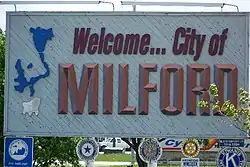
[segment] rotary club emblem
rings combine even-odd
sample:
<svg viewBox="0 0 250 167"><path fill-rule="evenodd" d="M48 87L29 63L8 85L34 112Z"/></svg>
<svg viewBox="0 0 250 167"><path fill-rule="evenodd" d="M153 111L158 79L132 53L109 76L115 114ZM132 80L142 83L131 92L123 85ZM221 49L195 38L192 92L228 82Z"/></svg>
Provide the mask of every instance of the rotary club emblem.
<svg viewBox="0 0 250 167"><path fill-rule="evenodd" d="M182 154L186 157L192 158L197 156L199 154L200 148L198 141L199 140L193 139L186 139L188 140L184 141L181 149L182 150Z"/></svg>

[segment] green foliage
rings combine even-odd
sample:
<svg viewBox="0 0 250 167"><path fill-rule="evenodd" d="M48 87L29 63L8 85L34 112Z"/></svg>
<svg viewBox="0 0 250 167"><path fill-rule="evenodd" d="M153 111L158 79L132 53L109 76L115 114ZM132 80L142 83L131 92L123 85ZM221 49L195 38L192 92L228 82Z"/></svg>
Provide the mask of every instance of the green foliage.
<svg viewBox="0 0 250 167"><path fill-rule="evenodd" d="M5 41L6 41L4 32L0 29L0 92L1 90L0 99L0 166L4 165L3 164L3 155L4 149L3 145L4 141L3 134L3 127L4 103L4 78L5 60Z"/></svg>
<svg viewBox="0 0 250 167"><path fill-rule="evenodd" d="M199 143L199 145L208 146L209 144L209 140L207 139L197 139Z"/></svg>
<svg viewBox="0 0 250 167"><path fill-rule="evenodd" d="M217 111L223 115L227 116L233 119L233 120L243 124L246 128L246 129L250 130L250 120L249 101L249 93L242 88L239 89L238 95L239 99L238 98L239 103L239 107L235 106L228 100L223 103L222 106L219 106L219 100L218 89L216 85L215 84L211 84L209 90L210 96L210 106L208 105L209 103L206 101L202 100L198 102L198 107L199 107L203 108L208 107L212 108L212 110Z"/></svg>
<svg viewBox="0 0 250 167"><path fill-rule="evenodd" d="M34 153L34 158L35 164L34 162L34 167L47 167L51 165L60 166L67 166L66 162L67 163L69 163L75 166L80 166L79 163L78 158L76 154L75 148L77 144L77 142L82 138L77 138L47 137L35 137L34 140L35 144Z"/></svg>

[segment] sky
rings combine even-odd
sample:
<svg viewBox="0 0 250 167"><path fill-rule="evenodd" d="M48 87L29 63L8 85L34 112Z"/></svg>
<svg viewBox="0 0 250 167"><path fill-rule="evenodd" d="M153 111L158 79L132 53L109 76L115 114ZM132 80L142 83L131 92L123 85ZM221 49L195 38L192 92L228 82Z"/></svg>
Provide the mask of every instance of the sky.
<svg viewBox="0 0 250 167"><path fill-rule="evenodd" d="M80 4L74 5L42 5L38 4L40 5L17 5L17 11L111 11L113 10L112 5L108 4L104 4L88 5L84 4L78 5ZM193 12L219 12L221 11L220 7L177 7L155 6L137 6L137 11L154 11L161 12L159 11L170 12ZM177 2L208 2L206 3L213 2L218 2L232 4L239 6L240 12L243 12L250 11L250 0L180 0ZM0 5L0 28L5 30L6 24L6 11L13 11L15 10L14 5ZM104 0L107 2L113 2L115 5L115 11L132 11L133 9L131 5L121 5L120 0ZM223 8L223 11L231 12L235 12L237 8L233 7L227 6ZM158 1L162 1L164 0L156 0ZM169 1L170 0L166 0L164 1ZM151 0L151 2L153 1L155 0Z"/></svg>

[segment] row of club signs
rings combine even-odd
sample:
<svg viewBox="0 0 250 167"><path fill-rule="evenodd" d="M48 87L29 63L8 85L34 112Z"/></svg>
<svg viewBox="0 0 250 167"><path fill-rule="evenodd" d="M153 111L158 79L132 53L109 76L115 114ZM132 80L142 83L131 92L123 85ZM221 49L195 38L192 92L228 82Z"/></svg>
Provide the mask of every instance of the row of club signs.
<svg viewBox="0 0 250 167"><path fill-rule="evenodd" d="M220 142L221 150L217 154L216 161L217 167L246 167L246 156L244 152L240 147L244 144L244 140L221 140ZM139 146L138 151L140 158L145 162L149 164L157 163L157 162L161 157L162 153L162 149L158 140L154 139L144 139ZM200 167L200 159L196 158L200 151L200 146L198 140L194 139L188 139L183 142L181 150L182 154L186 157L181 159L181 167ZM88 165L88 162L93 162L98 155L99 151L99 147L97 142L92 138L85 138L80 141L77 145L76 150L79 159L85 161Z"/></svg>
<svg viewBox="0 0 250 167"><path fill-rule="evenodd" d="M216 159L216 166L219 167L245 167L247 163L247 161L246 156L244 152L240 147L244 147L244 139L236 140L228 140L224 139L219 142L221 149L217 154ZM200 149L199 142L195 139L187 139L183 144L181 148L182 154L187 158L182 158L181 162L181 166L184 167L198 167L200 166L200 162L199 158L194 158L197 157L200 151Z"/></svg>

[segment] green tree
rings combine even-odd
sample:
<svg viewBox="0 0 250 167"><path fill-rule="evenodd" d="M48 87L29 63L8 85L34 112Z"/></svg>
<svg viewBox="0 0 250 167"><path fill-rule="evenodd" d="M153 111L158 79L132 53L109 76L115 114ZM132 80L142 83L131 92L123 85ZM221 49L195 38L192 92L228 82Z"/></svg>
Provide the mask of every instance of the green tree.
<svg viewBox="0 0 250 167"><path fill-rule="evenodd" d="M78 138L58 137L35 137L34 140L35 144L34 153L34 162L33 166L36 167L47 167L51 165L60 166L66 166L68 162L74 166L80 166L78 158L76 154L75 148L77 144L77 142L82 138Z"/></svg>
<svg viewBox="0 0 250 167"><path fill-rule="evenodd" d="M52 164L61 166L66 163L70 163L74 166L79 166L79 162L77 157L76 154L75 148L80 138L70 138L48 137L35 137L34 140L35 143L34 148L34 157L35 165L33 166L42 167L46 167ZM5 57L5 42L6 40L4 32L0 29L0 89L1 93L0 102L0 133L1 131L0 138L0 166L3 166L4 140L3 134L4 104L4 87Z"/></svg>
<svg viewBox="0 0 250 167"><path fill-rule="evenodd" d="M0 102L0 166L3 166L3 159L4 145L3 146L4 140L3 133L3 129L4 107L4 78L5 60L5 35L1 28L0 31L0 89L1 93Z"/></svg>
<svg viewBox="0 0 250 167"><path fill-rule="evenodd" d="M245 90L242 88L239 89L238 94L239 100L238 98L239 103L238 107L233 105L230 100L225 101L220 107L219 102L219 97L218 90L217 86L213 83L214 84L211 84L209 89L210 99L210 106L208 101L204 101L204 100L199 101L197 105L201 108L210 107L213 111L217 111L218 112L222 115L227 116L231 121L232 125L241 130L247 133L248 130L250 130L250 120L249 101L249 93Z"/></svg>

